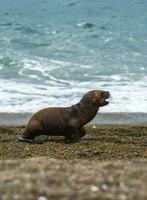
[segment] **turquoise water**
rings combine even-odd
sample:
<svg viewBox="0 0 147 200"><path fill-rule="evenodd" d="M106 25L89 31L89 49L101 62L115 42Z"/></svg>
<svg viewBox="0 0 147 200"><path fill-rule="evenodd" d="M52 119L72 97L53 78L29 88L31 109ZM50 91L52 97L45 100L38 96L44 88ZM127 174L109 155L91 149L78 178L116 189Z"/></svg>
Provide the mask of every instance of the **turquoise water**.
<svg viewBox="0 0 147 200"><path fill-rule="evenodd" d="M147 0L121 0L117 1L113 0L31 0L28 1L24 0L0 0L0 94L1 98L0 102L0 112L32 112L47 106L57 106L70 105L77 102L84 93L91 89L101 89L108 90L112 93L111 103L100 111L105 112L147 112L147 11Z"/></svg>

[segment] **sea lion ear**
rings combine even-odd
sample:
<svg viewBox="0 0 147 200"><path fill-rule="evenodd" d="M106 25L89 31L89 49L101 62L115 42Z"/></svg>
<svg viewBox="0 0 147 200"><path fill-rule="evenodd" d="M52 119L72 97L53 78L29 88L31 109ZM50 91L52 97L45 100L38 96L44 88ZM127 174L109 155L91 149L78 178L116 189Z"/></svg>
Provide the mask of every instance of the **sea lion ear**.
<svg viewBox="0 0 147 200"><path fill-rule="evenodd" d="M86 94L82 97L81 101L87 104L89 104L91 101L91 99L88 94Z"/></svg>

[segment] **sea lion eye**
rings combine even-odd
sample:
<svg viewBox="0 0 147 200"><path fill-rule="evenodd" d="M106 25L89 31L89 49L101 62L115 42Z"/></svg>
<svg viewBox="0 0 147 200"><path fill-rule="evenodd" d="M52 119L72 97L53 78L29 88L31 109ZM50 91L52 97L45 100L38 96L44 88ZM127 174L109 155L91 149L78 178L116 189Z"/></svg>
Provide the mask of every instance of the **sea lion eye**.
<svg viewBox="0 0 147 200"><path fill-rule="evenodd" d="M105 97L105 92L102 91L101 94L102 97Z"/></svg>

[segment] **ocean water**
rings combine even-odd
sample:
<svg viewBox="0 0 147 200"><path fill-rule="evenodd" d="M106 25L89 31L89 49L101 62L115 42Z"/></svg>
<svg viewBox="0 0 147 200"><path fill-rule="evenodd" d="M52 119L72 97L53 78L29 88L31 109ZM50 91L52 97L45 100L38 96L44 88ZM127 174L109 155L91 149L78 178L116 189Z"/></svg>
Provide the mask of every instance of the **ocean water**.
<svg viewBox="0 0 147 200"><path fill-rule="evenodd" d="M121 0L117 1L113 0L28 0L0 0L0 112L33 112L48 106L68 106L79 101L82 95L89 90L94 89L98 89L109 90L111 94L110 104L99 111L104 112L147 112L147 12L147 0Z"/></svg>

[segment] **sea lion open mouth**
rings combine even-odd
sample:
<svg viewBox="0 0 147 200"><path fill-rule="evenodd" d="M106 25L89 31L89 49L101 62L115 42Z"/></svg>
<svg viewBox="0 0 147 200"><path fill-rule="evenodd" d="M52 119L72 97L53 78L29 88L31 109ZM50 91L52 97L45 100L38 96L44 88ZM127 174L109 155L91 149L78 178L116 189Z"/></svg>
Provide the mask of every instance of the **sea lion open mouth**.
<svg viewBox="0 0 147 200"><path fill-rule="evenodd" d="M105 105L110 104L108 103L110 102L105 100Z"/></svg>
<svg viewBox="0 0 147 200"><path fill-rule="evenodd" d="M109 101L107 100L110 96L110 93L109 92L105 92L104 97L104 105L110 104L109 103Z"/></svg>

